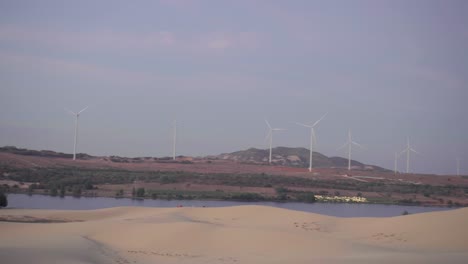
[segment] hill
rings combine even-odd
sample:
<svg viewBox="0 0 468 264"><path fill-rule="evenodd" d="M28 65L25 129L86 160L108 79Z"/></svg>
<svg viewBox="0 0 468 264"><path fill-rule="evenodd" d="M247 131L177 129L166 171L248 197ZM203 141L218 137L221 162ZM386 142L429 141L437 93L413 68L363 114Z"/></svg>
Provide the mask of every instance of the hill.
<svg viewBox="0 0 468 264"><path fill-rule="evenodd" d="M272 164L284 166L305 168L309 166L309 160L310 150L304 148L277 147L272 149ZM224 153L214 157L225 160L231 160L241 162L257 164L264 164L268 162L269 154L269 149L264 149L248 148L250 149L228 153ZM313 166L316 168L344 168L348 166L348 160L341 157L328 157L318 152L313 152ZM351 162L353 169L365 170L389 171L377 166L364 164L353 159Z"/></svg>

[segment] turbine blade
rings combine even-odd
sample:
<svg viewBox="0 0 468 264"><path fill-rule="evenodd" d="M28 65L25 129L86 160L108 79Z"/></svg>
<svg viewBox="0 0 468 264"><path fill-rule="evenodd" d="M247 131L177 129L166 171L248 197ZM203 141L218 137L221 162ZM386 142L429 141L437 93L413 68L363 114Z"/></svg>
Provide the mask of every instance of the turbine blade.
<svg viewBox="0 0 468 264"><path fill-rule="evenodd" d="M265 141L267 141L271 135L272 133L272 131L273 130L269 129L267 134L265 138Z"/></svg>
<svg viewBox="0 0 468 264"><path fill-rule="evenodd" d="M267 125L269 128L269 129L273 129L272 128L270 124L267 120L266 118L265 121Z"/></svg>
<svg viewBox="0 0 468 264"><path fill-rule="evenodd" d="M305 127L311 128L312 126L307 125L302 123L296 122L295 123L295 124Z"/></svg>
<svg viewBox="0 0 468 264"><path fill-rule="evenodd" d="M367 149L365 147L356 142L352 141L351 142L351 143L363 149Z"/></svg>
<svg viewBox="0 0 468 264"><path fill-rule="evenodd" d="M317 121L312 125L312 127L316 126L319 122L325 118L328 113L329 112L326 113Z"/></svg>
<svg viewBox="0 0 468 264"><path fill-rule="evenodd" d="M71 113L71 114L76 116L77 114L74 112L66 108L64 108L64 110L70 113Z"/></svg>
<svg viewBox="0 0 468 264"><path fill-rule="evenodd" d="M284 131L288 129L279 128L270 129L273 131Z"/></svg>
<svg viewBox="0 0 468 264"><path fill-rule="evenodd" d="M338 150L339 150L345 147L350 143L348 142L346 142L346 143L337 149Z"/></svg>
<svg viewBox="0 0 468 264"><path fill-rule="evenodd" d="M411 148L410 147L410 151L411 151L417 154L422 155L420 153L415 150Z"/></svg>
<svg viewBox="0 0 468 264"><path fill-rule="evenodd" d="M82 110L78 112L78 115L85 111L88 107L87 105L86 107L82 109Z"/></svg>

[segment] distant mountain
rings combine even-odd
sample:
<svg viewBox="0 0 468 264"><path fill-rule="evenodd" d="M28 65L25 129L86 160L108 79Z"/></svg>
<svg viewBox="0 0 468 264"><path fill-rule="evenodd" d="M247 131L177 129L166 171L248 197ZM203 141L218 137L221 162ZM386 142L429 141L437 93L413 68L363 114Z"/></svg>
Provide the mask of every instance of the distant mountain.
<svg viewBox="0 0 468 264"><path fill-rule="evenodd" d="M305 148L276 147L272 149L272 163L276 165L299 167L303 167L305 168L309 166L309 159L310 151ZM230 153L226 153L215 156L212 156L212 158L231 160L248 163L260 164L264 164L268 163L269 153L269 149L263 149L249 148L249 149ZM341 157L328 157L318 152L313 152L313 166L316 168L343 168L348 166L348 160ZM364 164L352 159L351 164L355 169L387 171L385 169L377 166Z"/></svg>

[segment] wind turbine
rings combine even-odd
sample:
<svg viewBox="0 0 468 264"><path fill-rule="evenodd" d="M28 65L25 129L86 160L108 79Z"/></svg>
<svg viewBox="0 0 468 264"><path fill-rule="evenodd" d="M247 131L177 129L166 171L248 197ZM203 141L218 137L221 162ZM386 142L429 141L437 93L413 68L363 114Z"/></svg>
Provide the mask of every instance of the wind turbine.
<svg viewBox="0 0 468 264"><path fill-rule="evenodd" d="M398 167L398 159L399 155L396 151L395 153L394 164L394 175L398 174L397 173Z"/></svg>
<svg viewBox="0 0 468 264"><path fill-rule="evenodd" d="M364 147L356 142L355 143L352 139L351 130L349 130L348 135L348 139L346 143L342 146L339 149L343 148L347 146L348 146L348 171L351 170L351 157L352 145L355 145L363 149L364 149Z"/></svg>
<svg viewBox="0 0 468 264"><path fill-rule="evenodd" d="M269 137L269 163L271 164L272 155L272 151L273 135L274 131L282 131L287 129L277 128L272 128L268 121L265 118L265 121L268 127L269 131L266 137L267 140Z"/></svg>
<svg viewBox="0 0 468 264"><path fill-rule="evenodd" d="M409 138L408 136L407 141L407 147L399 154L402 154L406 152L407 157L406 172L407 173L409 173L410 154L410 152L415 152L413 153L420 154L417 151L412 148L411 149Z"/></svg>
<svg viewBox="0 0 468 264"><path fill-rule="evenodd" d="M173 125L173 160L176 160L176 147L177 131L177 120L174 120Z"/></svg>
<svg viewBox="0 0 468 264"><path fill-rule="evenodd" d="M313 158L312 160L313 150L313 146L314 140L316 144L316 137L314 128L320 121L324 119L327 114L326 112L322 117L313 124L312 125L308 125L301 123L295 123L298 125L308 128L310 128L311 133L310 136L310 153L309 168L309 172L313 171L312 170L312 166Z"/></svg>
<svg viewBox="0 0 468 264"><path fill-rule="evenodd" d="M75 128L74 141L73 156L73 160L76 160L76 149L77 141L78 123L79 115L89 107L87 106L77 113L74 112L70 110L66 109L64 109L70 113L75 116Z"/></svg>

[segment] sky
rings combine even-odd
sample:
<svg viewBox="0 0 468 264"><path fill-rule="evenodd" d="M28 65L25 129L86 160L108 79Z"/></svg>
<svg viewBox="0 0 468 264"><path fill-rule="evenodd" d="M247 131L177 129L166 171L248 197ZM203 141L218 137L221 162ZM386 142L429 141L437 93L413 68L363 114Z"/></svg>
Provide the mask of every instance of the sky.
<svg viewBox="0 0 468 264"><path fill-rule="evenodd" d="M196 156L224 153L250 148L267 148L265 118L275 127L288 129L274 134L274 146L309 147L309 131L293 122L311 123L328 113L316 128L317 151L329 156L346 156L345 150L337 150L345 142L350 128L354 140L366 148L353 150L353 159L393 169L394 155L404 149L408 136L413 148L420 153L411 156L411 171L422 173L456 174L456 157L462 158L460 172L468 175L468 0L365 1L311 1L307 0L281 1L208 1L171 0L157 1L32 1L0 1L0 146L14 146L33 149L43 149L73 153L74 117L63 109L76 111L89 106L80 116L77 151L95 155L144 156L170 156L172 152L172 121L178 119L178 154ZM398 170L404 170L405 156L400 157Z"/></svg>

